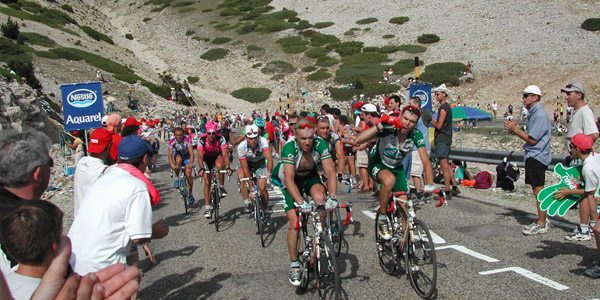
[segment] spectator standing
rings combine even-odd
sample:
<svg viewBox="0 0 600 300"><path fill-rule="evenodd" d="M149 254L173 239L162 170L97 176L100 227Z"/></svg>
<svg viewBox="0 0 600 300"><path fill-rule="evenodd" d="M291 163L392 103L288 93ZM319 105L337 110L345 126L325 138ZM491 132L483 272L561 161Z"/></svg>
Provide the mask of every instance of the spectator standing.
<svg viewBox="0 0 600 300"><path fill-rule="evenodd" d="M22 133L11 129L0 131L0 176L0 216L5 216L17 209L19 205L26 201L39 199L46 190L50 181L51 169L53 166L53 160L50 156L51 142L49 138L40 132L25 129ZM12 257L5 255L4 247L0 244L0 271L6 273L17 263ZM0 232L4 232L4 228L0 227Z"/></svg>
<svg viewBox="0 0 600 300"><path fill-rule="evenodd" d="M529 115L527 123L527 131L523 131L514 120L510 119L506 120L504 125L506 129L512 132L525 141L524 147L525 153L525 183L531 185L537 210L538 217L536 221L527 226L523 231L523 235L534 235L547 233L550 227L546 212L540 209L540 204L537 200L537 195L543 188L545 184L545 172L551 161L551 137L552 129L549 117L547 113L540 102L542 93L540 88L534 85L530 85L523 90L522 100L524 105L529 111Z"/></svg>
<svg viewBox="0 0 600 300"><path fill-rule="evenodd" d="M568 123L567 142L572 142L572 138L579 134L585 134L592 138L592 143L598 139L599 133L595 121L593 112L589 106L585 101L585 97L586 91L585 86L581 83L576 83L567 84L561 91L567 103L567 109L573 109L572 119ZM594 227L597 217L596 202L594 197L585 197L580 202L578 207L580 218L580 225L571 233L565 237L568 240L591 240L590 232L586 230L588 225ZM575 157L571 157L575 159L572 164L579 165L583 163ZM568 122L571 115L567 112L567 118Z"/></svg>
<svg viewBox="0 0 600 300"><path fill-rule="evenodd" d="M492 111L493 115L493 116L494 121L497 117L498 105L496 101L495 100L491 106Z"/></svg>
<svg viewBox="0 0 600 300"><path fill-rule="evenodd" d="M449 157L452 141L452 110L447 99L449 92L445 84L443 84L433 90L436 100L440 103L437 120L432 120L431 123L435 128L434 139L434 145L433 152L440 162L440 167L443 173L445 189L448 195L457 196L460 192L456 184L452 170L449 163Z"/></svg>
<svg viewBox="0 0 600 300"><path fill-rule="evenodd" d="M423 135L425 147L429 154L431 147L429 140L429 131L428 127L423 123L426 121L431 123L431 116L428 111L421 110L421 98L417 97L411 97L409 100L409 104L420 109L421 111L421 115L417 122L416 129ZM415 144L412 151L412 158L410 170L410 176L412 177L413 183L417 191L421 191L423 187L422 181L423 169L423 164L419 154L418 149ZM423 113L427 113L426 117Z"/></svg>

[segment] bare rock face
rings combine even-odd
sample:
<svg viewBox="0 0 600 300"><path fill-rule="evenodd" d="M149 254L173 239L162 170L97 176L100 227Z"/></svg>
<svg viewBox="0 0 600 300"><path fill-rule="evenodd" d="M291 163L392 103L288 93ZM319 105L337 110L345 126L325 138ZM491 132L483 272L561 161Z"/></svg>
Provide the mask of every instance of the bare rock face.
<svg viewBox="0 0 600 300"><path fill-rule="evenodd" d="M19 130L25 127L31 127L40 130L46 128L47 116L45 111L40 105L41 98L36 91L27 85L16 82L8 82L0 78L0 130L12 128Z"/></svg>

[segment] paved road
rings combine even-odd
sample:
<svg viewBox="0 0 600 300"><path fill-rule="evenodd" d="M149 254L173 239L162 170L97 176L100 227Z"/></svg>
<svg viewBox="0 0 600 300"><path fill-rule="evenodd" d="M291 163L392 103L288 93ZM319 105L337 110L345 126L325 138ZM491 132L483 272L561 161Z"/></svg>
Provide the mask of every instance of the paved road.
<svg viewBox="0 0 600 300"><path fill-rule="evenodd" d="M532 199L490 191L463 190L463 194L441 208L430 205L417 210L418 217L426 222L438 237L438 299L522 299L587 299L600 298L600 281L589 279L581 274L597 255L593 242L571 243L562 238L571 229L576 218L575 211L569 212L569 220L554 221L554 229L544 236L526 237L521 234L522 227L532 221ZM164 202L154 211L154 219L163 218L172 226L168 237L151 243L159 263L154 265L142 255L141 267L143 275L140 297L146 299L318 299L313 288L301 294L288 283L289 261L285 241L287 230L286 219L282 212L274 214L274 229L268 239L268 247L262 248L253 223L243 212L241 200L234 178L226 185L229 195L223 200L222 211L225 221L220 232L216 232L214 225L203 217L201 208L196 207L186 217L182 202L175 190L171 188L172 183L164 156L158 160L162 170L152 176L162 193ZM372 217L375 205L373 196L339 191L339 198L354 203L354 222L346 231L346 244L341 253L342 286L348 299L418 299L406 277L393 277L385 274L378 265L374 243L374 221ZM196 179L193 194L200 198L201 181Z"/></svg>

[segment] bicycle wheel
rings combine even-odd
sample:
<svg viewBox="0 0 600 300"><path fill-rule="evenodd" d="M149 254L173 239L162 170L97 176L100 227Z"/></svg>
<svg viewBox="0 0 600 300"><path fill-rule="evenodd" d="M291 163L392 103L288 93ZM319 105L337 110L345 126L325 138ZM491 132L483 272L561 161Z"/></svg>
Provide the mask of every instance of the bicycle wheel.
<svg viewBox="0 0 600 300"><path fill-rule="evenodd" d="M340 299L341 295L341 284L339 268L337 264L336 257L333 252L333 245L327 234L323 233L319 236L322 249L318 252L315 263L314 270L316 285L319 293L320 299Z"/></svg>
<svg viewBox="0 0 600 300"><path fill-rule="evenodd" d="M328 233L332 243L333 248L333 252L336 257L340 255L343 236L343 230L341 221L340 216L340 210L338 206L335 210L327 212L327 223Z"/></svg>
<svg viewBox="0 0 600 300"><path fill-rule="evenodd" d="M262 209L262 197L258 195L255 199L254 209L255 213L254 218L255 216L255 221L257 225L257 232L260 236L261 246L265 248L264 231L264 215Z"/></svg>
<svg viewBox="0 0 600 300"><path fill-rule="evenodd" d="M181 185L180 184L179 190L180 188L180 193L182 197L184 204L185 210L185 214L188 215L188 208L189 210L188 201L188 194L187 185L185 184Z"/></svg>
<svg viewBox="0 0 600 300"><path fill-rule="evenodd" d="M214 222L216 230L217 231L219 231L219 218L220 200L219 193L217 189L219 187L214 187L211 193L214 217Z"/></svg>
<svg viewBox="0 0 600 300"><path fill-rule="evenodd" d="M378 221L380 214L381 213L377 212L375 220L375 234L376 248L378 256L379 263L383 271L388 274L394 275L398 269L399 266L397 258L399 254L398 251L399 251L394 242L393 239L385 240L380 237ZM392 226L393 229L393 223Z"/></svg>
<svg viewBox="0 0 600 300"><path fill-rule="evenodd" d="M436 293L437 273L437 264L435 248L429 229L421 220L414 219L413 238L408 244L405 258L410 281L412 286L419 296L426 298L430 298Z"/></svg>
<svg viewBox="0 0 600 300"><path fill-rule="evenodd" d="M307 290L310 278L310 267L311 253L308 253L307 256L303 256L303 251L308 251L308 246L306 243L306 234L304 230L301 230L301 233L299 233L299 243L298 243L300 251L298 255L299 260L301 264L302 272L301 283L299 287L301 290Z"/></svg>

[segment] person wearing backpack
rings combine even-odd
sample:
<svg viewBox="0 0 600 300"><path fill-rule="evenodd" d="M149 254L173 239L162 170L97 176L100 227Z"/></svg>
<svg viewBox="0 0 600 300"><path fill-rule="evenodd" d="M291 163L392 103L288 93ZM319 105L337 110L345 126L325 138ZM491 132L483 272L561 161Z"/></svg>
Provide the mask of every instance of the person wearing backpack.
<svg viewBox="0 0 600 300"><path fill-rule="evenodd" d="M545 172L551 161L551 138L552 128L550 118L540 102L542 93L540 87L533 85L529 85L523 90L522 97L523 105L528 109L529 115L527 122L527 131L522 130L515 121L511 119L507 119L504 124L505 128L525 141L524 147L525 153L525 183L531 185L533 192L537 210L538 217L536 221L526 227L523 231L523 235L531 235L544 234L549 231L549 222L547 217L547 213L541 210L537 198L538 193L542 190L545 184Z"/></svg>

